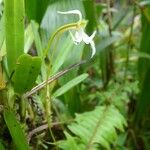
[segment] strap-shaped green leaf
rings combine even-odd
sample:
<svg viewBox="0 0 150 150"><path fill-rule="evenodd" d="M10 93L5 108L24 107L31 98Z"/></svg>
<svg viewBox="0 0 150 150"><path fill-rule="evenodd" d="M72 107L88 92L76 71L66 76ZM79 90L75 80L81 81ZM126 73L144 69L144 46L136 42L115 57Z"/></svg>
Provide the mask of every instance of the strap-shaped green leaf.
<svg viewBox="0 0 150 150"><path fill-rule="evenodd" d="M5 22L6 40L7 57L7 61L10 74L13 70L15 66L17 58L22 54L23 54L24 46L24 0L4 0L5 12Z"/></svg>
<svg viewBox="0 0 150 150"><path fill-rule="evenodd" d="M16 118L14 114L11 110L6 110L8 109L4 110L4 117L5 121L10 133L15 144L17 149L20 150L29 150L29 146L27 142L27 140L19 123Z"/></svg>
<svg viewBox="0 0 150 150"><path fill-rule="evenodd" d="M72 88L80 83L88 77L88 74L85 73L80 75L68 82L60 88L58 90L57 89L53 95L54 98L58 97L59 96L60 96L65 93Z"/></svg>
<svg viewBox="0 0 150 150"><path fill-rule="evenodd" d="M150 95L150 83L149 85L150 79L150 60L141 57L140 59L139 57L138 68L139 77L140 85L139 83L141 92L137 105L136 120L138 121L142 121L139 119L143 119L144 116L145 118L146 113L149 113L149 107L150 103L149 99ZM140 46L140 52L148 54L150 54L150 43L149 45L150 37L150 19L149 21L150 15L150 5L148 5L144 10L142 14L141 20L142 22L142 34ZM137 121L136 124L138 124Z"/></svg>
<svg viewBox="0 0 150 150"><path fill-rule="evenodd" d="M0 21L0 51L2 46L2 45L4 41L5 34L4 29L4 17L3 15Z"/></svg>
<svg viewBox="0 0 150 150"><path fill-rule="evenodd" d="M14 75L13 76L14 87L14 91L19 94L22 94L26 92L31 89L34 85L37 77L40 71L41 65L41 58L39 57L33 57L27 54L25 54L21 55L18 59L17 64Z"/></svg>

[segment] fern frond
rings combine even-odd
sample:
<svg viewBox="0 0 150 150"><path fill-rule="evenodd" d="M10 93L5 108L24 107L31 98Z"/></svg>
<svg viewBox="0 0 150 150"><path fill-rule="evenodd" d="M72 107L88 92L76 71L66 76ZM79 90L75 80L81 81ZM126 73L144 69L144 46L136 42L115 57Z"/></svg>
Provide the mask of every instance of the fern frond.
<svg viewBox="0 0 150 150"><path fill-rule="evenodd" d="M116 107L112 106L98 106L100 107L96 107L95 110L81 114L77 114L75 120L75 122L68 126L68 127L72 133L73 133L77 136L75 141L85 146L81 148L84 150L97 150L99 146L101 146L108 150L110 150L110 144L113 144L114 142L117 138L117 131L121 131L122 132L124 131L124 127L126 124L126 122L124 118L117 109ZM63 143L65 143L64 140Z"/></svg>
<svg viewBox="0 0 150 150"><path fill-rule="evenodd" d="M58 142L60 143L58 144L61 149L66 150L86 150L83 148L85 148L84 144L79 142L79 139L75 137L73 137L68 133L65 131L64 133L67 139L67 140L62 141Z"/></svg>

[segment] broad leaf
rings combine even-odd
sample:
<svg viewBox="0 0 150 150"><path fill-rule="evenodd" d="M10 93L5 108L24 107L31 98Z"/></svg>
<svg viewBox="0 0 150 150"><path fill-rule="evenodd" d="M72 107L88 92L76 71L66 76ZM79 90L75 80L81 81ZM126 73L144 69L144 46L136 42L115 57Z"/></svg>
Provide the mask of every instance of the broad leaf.
<svg viewBox="0 0 150 150"><path fill-rule="evenodd" d="M41 66L41 61L40 57L33 57L27 54L23 54L25 55L21 55L18 59L15 71L13 77L14 87L14 91L19 94L22 94L26 92L31 89L34 85L37 77L40 72Z"/></svg>
<svg viewBox="0 0 150 150"><path fill-rule="evenodd" d="M68 140L64 141L58 142L58 145L61 149L66 150L85 150L84 147L83 143L82 145L76 142L76 139L70 135L68 134L70 133L64 132L65 135L67 139Z"/></svg>

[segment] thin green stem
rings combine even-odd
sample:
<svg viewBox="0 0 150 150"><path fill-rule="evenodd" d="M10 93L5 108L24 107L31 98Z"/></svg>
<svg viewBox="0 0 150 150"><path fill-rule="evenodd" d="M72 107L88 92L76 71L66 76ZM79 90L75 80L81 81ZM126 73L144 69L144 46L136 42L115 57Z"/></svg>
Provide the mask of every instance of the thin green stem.
<svg viewBox="0 0 150 150"><path fill-rule="evenodd" d="M46 117L47 121L50 134L54 143L56 143L56 141L51 129L52 124L51 115L51 105L50 92L50 86L48 86L50 85L46 86Z"/></svg>
<svg viewBox="0 0 150 150"><path fill-rule="evenodd" d="M48 124L49 130L52 138L55 144L56 142L55 137L53 135L51 128L51 104L50 89L50 85L48 83L48 78L50 74L50 68L52 61L48 64L47 72L46 85L46 99L45 103L46 107L45 105L46 113L46 117ZM53 33L49 41L48 40L48 44L44 52L43 58L43 62L46 57L47 55L48 57L48 53L51 47L53 42L54 42L55 37L58 35L60 35L60 33L62 33L67 30L79 28L80 26L85 24L85 22L76 22L78 23L73 23L65 25L59 28L57 29L59 30L55 30L57 31ZM53 54L51 57L52 60L53 56Z"/></svg>

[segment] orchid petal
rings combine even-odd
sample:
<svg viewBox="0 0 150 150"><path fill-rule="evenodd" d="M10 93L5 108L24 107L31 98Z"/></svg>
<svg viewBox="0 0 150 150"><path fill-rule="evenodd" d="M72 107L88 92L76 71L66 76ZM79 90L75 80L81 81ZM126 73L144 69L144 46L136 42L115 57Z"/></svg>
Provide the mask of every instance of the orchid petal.
<svg viewBox="0 0 150 150"><path fill-rule="evenodd" d="M88 35L87 35L84 31L82 35L83 35L83 41L87 44L89 44L91 40Z"/></svg>
<svg viewBox="0 0 150 150"><path fill-rule="evenodd" d="M81 36L84 43L89 44L91 40L90 40L89 36L85 33L83 28L80 28L78 32L80 33L80 37Z"/></svg>
<svg viewBox="0 0 150 150"><path fill-rule="evenodd" d="M77 31L76 30L75 35L76 42L80 43L81 41L82 43L82 33L81 33Z"/></svg>
<svg viewBox="0 0 150 150"><path fill-rule="evenodd" d="M70 34L72 39L74 43L74 44L78 45L82 40L82 39L78 34L76 31L75 36L73 35L71 31L70 30Z"/></svg>
<svg viewBox="0 0 150 150"><path fill-rule="evenodd" d="M95 45L94 41L91 41L90 44L92 49L92 53L91 58L95 55L96 51Z"/></svg>
<svg viewBox="0 0 150 150"><path fill-rule="evenodd" d="M90 37L90 38L92 41L95 36L96 34L96 31L94 31Z"/></svg>
<svg viewBox="0 0 150 150"><path fill-rule="evenodd" d="M60 11L57 11L57 13L61 14L65 14L63 15L68 14L75 14L79 16L79 22L82 21L82 15L80 11L78 10L73 10L64 12Z"/></svg>
<svg viewBox="0 0 150 150"><path fill-rule="evenodd" d="M83 34L83 41L87 44L88 44L92 41L96 34L96 32L95 30L91 36L88 36L84 31Z"/></svg>

